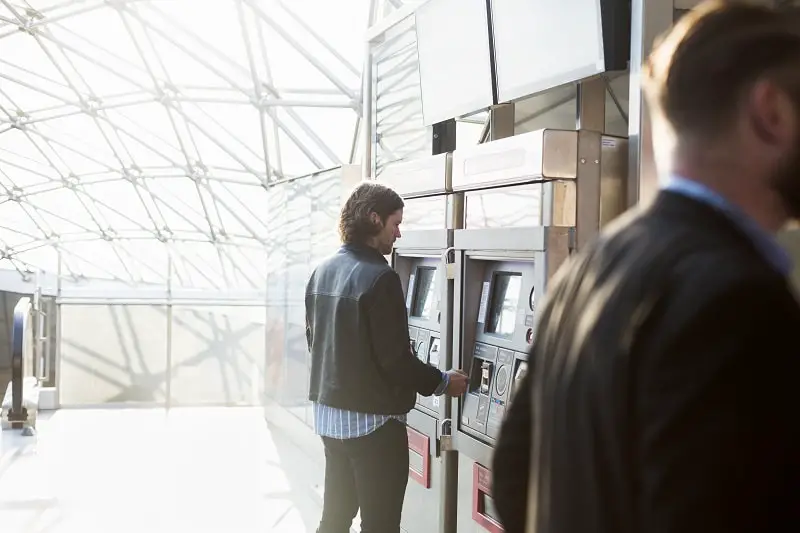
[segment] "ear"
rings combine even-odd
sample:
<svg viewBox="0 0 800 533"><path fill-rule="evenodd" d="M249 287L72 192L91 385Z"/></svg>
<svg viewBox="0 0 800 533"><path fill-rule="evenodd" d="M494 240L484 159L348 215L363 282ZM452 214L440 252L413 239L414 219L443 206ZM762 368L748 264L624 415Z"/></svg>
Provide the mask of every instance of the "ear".
<svg viewBox="0 0 800 533"><path fill-rule="evenodd" d="M379 226L381 225L381 221L380 216L374 211L370 213L370 219L373 225Z"/></svg>
<svg viewBox="0 0 800 533"><path fill-rule="evenodd" d="M750 94L748 105L751 125L757 137L767 144L781 147L786 144L792 142L793 138L794 119L796 111L790 97L778 86L772 80L762 80L755 84Z"/></svg>

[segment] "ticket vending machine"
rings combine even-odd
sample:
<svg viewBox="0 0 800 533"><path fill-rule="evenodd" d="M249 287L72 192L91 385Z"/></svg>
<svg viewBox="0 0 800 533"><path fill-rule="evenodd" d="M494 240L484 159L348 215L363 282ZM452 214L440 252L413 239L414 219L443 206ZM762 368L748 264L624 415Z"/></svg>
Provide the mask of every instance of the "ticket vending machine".
<svg viewBox="0 0 800 533"><path fill-rule="evenodd" d="M619 214L624 206L627 140L584 131L541 130L453 152L453 189L464 194L464 228L454 232L454 247L456 252L453 350L456 365L470 372L468 393L456 401L455 446L459 453L458 531L503 531L493 503L490 470L493 450L506 412L521 381L529 369L528 352L535 339L537 307L553 275L578 245L594 236L603 221Z"/></svg>
<svg viewBox="0 0 800 533"><path fill-rule="evenodd" d="M393 188L404 198L405 204L401 233L392 255L392 264L401 279L405 295L411 348L419 359L444 371L452 367L451 347L452 329L453 279L448 280L446 262L448 256L452 259L453 232L461 221L460 195L453 195L451 184L451 154L446 153L393 166L383 172L378 180ZM440 443L444 421L450 418L450 405L445 397L418 395L416 405L408 416L409 460L409 479L404 506L402 527L410 533L454 530L455 522L455 496L448 505L446 485L455 486L457 470L453 452L442 450Z"/></svg>

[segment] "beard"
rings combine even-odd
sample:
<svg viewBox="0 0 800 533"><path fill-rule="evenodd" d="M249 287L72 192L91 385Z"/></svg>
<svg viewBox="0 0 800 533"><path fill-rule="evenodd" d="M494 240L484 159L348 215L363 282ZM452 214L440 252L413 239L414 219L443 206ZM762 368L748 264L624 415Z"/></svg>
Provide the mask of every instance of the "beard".
<svg viewBox="0 0 800 533"><path fill-rule="evenodd" d="M382 243L380 244L380 248L379 250L382 255L388 255L392 253L393 248L393 244L391 243Z"/></svg>
<svg viewBox="0 0 800 533"><path fill-rule="evenodd" d="M789 154L775 171L771 180L774 189L778 194L789 218L794 219L800 219L800 146L799 146Z"/></svg>

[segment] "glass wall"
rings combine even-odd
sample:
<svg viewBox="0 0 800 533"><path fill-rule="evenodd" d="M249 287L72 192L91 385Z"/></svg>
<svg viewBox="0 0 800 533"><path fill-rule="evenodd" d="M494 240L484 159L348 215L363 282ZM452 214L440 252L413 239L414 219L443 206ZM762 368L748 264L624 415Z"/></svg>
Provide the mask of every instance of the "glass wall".
<svg viewBox="0 0 800 533"><path fill-rule="evenodd" d="M61 304L61 319L59 391L61 406L95 405L117 403L165 406L232 405L260 405L264 394L265 349L267 338L265 306L205 305Z"/></svg>
<svg viewBox="0 0 800 533"><path fill-rule="evenodd" d="M272 239L273 251L270 257L270 271L267 290L267 359L265 377L265 391L267 397L277 402L307 424L312 425L310 404L307 400L310 362L305 333L304 296L306 283L315 265L339 247L337 225L342 196L348 192L348 187L336 173L324 173L309 179L286 182L275 187L275 213L280 213L273 222Z"/></svg>
<svg viewBox="0 0 800 533"><path fill-rule="evenodd" d="M277 402L310 426L311 422L308 398L309 358L305 337L304 298L305 285L315 265L339 246L337 223L342 198L350 184L341 167L302 178L280 182L270 187L263 210L267 236L262 249L220 250L216 258L197 259L190 264L210 267L192 269L208 278L207 288L189 287L175 276L181 268L188 275L190 262L181 264L168 255L164 259L166 286L129 286L101 280L63 279L59 284L58 309L59 321L57 381L61 406L95 405L113 403L150 406L259 405L266 401ZM220 268L211 270L209 263Z"/></svg>
<svg viewBox="0 0 800 533"><path fill-rule="evenodd" d="M261 403L263 393L266 335L264 307L238 306L182 306L173 306L170 346L170 361L171 401L173 405L193 405L212 404L235 405L257 405Z"/></svg>
<svg viewBox="0 0 800 533"><path fill-rule="evenodd" d="M61 323L59 388L61 406L89 405L109 403L136 403L166 405L168 381L167 307L163 305L61 305L60 314Z"/></svg>
<svg viewBox="0 0 800 533"><path fill-rule="evenodd" d="M375 162L374 175L379 176L385 166L395 161L418 158L431 153L431 137L423 122L419 69L415 24L415 16L410 16L387 31L384 40L372 49L373 84L374 94L375 149L374 154Z"/></svg>

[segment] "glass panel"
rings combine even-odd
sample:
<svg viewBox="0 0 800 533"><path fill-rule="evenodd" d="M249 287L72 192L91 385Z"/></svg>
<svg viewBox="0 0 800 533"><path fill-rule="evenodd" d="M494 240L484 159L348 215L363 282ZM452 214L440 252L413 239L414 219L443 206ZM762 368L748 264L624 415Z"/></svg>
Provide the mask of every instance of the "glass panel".
<svg viewBox="0 0 800 533"><path fill-rule="evenodd" d="M528 184L526 185L467 193L465 211L465 228L529 227L541 225L542 184Z"/></svg>
<svg viewBox="0 0 800 533"><path fill-rule="evenodd" d="M153 403L163 405L166 400L167 340L167 311L165 306L94 305L65 305L61 304L61 360L59 380L60 401L63 406L112 403Z"/></svg>
<svg viewBox="0 0 800 533"><path fill-rule="evenodd" d="M265 309L261 307L175 306L173 310L172 330L171 405L192 405L213 404L236 405L260 405L263 393L265 340Z"/></svg>
<svg viewBox="0 0 800 533"><path fill-rule="evenodd" d="M319 261L333 253L339 247L338 222L340 201L342 192L340 170L336 169L301 179L275 185L270 190L269 218L268 223L270 239L267 245L269 251L267 297L267 336L265 382L266 398L276 401L309 425L313 424L308 399L310 363L305 333L305 307L304 302L305 286L314 267Z"/></svg>
<svg viewBox="0 0 800 533"><path fill-rule="evenodd" d="M304 301L305 285L310 274L310 227L312 200L308 193L316 185L312 177L285 184L286 204L280 232L283 237L281 244L285 254L284 289L284 339L282 404L286 406L298 417L305 421L305 406L307 402L309 377L308 351L305 334L305 312Z"/></svg>
<svg viewBox="0 0 800 533"><path fill-rule="evenodd" d="M284 183L271 188L267 209L268 217L267 224L269 237L266 244L268 251L267 276L267 336L265 380L265 391L267 398L282 403L284 389L286 332L287 273L286 268L286 236L283 231L286 217L286 187Z"/></svg>
<svg viewBox="0 0 800 533"><path fill-rule="evenodd" d="M168 261L166 248L159 242L151 239L127 240L108 242L101 240L84 240L67 243L61 247L61 276L65 278L64 289L68 288L74 293L80 291L95 291L103 287L123 287L134 285L155 290L167 288ZM117 282L111 285L103 282Z"/></svg>
<svg viewBox="0 0 800 533"><path fill-rule="evenodd" d="M197 295L212 298L215 293L221 295L235 289L256 291L263 289L265 281L265 266L267 262L265 250L252 244L238 245L234 242L220 243L185 242L173 244L172 263L173 270L172 285L174 289L193 289Z"/></svg>
<svg viewBox="0 0 800 533"><path fill-rule="evenodd" d="M339 171L337 170L318 175L313 178L313 185L309 187L308 194L311 199L310 234L310 257L309 261L312 266L316 266L320 261L337 250L340 244L340 237L338 231L338 225L341 206L341 195L348 191L343 191Z"/></svg>
<svg viewBox="0 0 800 533"><path fill-rule="evenodd" d="M64 276L87 280L113 280L137 287L144 283L164 286L166 249L172 254L182 279L173 279L173 288L235 290L262 284L248 264L264 265L247 252L231 252L230 246L263 250L267 229L268 180L295 179L349 162L357 128L369 0L348 0L346 8L326 0L272 3L268 8L257 2L176 0L172 2L140 3L123 13L110 2L41 2L0 19L0 68L4 76L0 101L0 191L10 200L0 204L0 240L13 268L41 263L37 249L57 245L64 251ZM44 27L48 38L36 40L17 26ZM157 244L149 251L131 243L142 239ZM54 274L59 264L50 262L45 267Z"/></svg>
<svg viewBox="0 0 800 533"><path fill-rule="evenodd" d="M442 229L446 227L447 219L447 199L441 195L437 197L419 198L406 200L403 212L403 222L400 231L432 229Z"/></svg>
<svg viewBox="0 0 800 533"><path fill-rule="evenodd" d="M418 59L414 18L413 16L387 31L384 42L373 49L374 105L377 144L374 151L376 166L375 176L379 176L383 168L389 163L403 159L413 159L431 154L432 150L430 128L425 127L423 122Z"/></svg>

